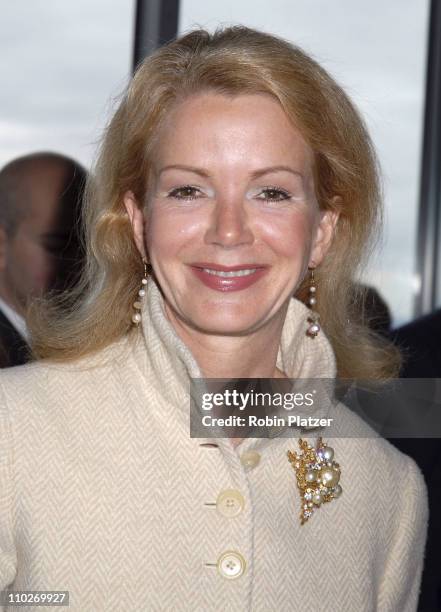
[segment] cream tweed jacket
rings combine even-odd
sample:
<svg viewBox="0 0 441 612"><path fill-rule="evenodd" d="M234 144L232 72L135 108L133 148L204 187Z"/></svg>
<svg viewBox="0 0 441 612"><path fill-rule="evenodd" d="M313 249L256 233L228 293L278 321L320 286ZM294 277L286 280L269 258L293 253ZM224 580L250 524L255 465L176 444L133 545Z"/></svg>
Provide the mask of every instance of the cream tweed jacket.
<svg viewBox="0 0 441 612"><path fill-rule="evenodd" d="M417 606L428 516L426 483L414 462L383 439L370 435L369 427L342 405L339 414L357 438L325 438L341 467L342 497L321 506L304 526L299 525L300 498L287 450L298 450L298 430L291 437L245 440L235 449L228 439L189 438L189 376L201 376L196 362L165 317L161 292L150 280L142 310L142 322L135 344L123 339L99 353L72 364L33 363L3 371L0 376L0 590L69 590L71 612L145 611L222 612L272 612L313 610L317 612L412 612ZM286 315L277 363L291 377L334 377L337 369L331 346L322 331L314 340L305 335L308 308L293 298Z"/></svg>

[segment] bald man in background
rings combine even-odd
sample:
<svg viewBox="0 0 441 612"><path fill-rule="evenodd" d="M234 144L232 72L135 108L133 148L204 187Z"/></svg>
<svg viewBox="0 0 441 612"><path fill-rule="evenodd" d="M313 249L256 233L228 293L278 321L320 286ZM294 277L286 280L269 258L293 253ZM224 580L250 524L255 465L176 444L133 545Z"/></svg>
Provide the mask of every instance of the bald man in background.
<svg viewBox="0 0 441 612"><path fill-rule="evenodd" d="M29 336L26 324L26 309L29 301L50 291L64 291L77 281L84 257L81 239L82 228L80 217L86 172L80 165L70 158L54 153L35 153L14 160L0 170L0 367L8 367L22 364L29 360Z"/></svg>

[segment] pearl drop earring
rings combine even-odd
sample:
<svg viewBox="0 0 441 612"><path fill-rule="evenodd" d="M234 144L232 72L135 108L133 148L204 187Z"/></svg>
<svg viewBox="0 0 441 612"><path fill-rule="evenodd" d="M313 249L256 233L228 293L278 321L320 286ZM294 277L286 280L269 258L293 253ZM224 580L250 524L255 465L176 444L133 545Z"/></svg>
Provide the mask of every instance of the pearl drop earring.
<svg viewBox="0 0 441 612"><path fill-rule="evenodd" d="M144 275L141 281L141 287L138 292L138 296L142 299L146 294L145 286L147 285L148 279L148 266L147 262L145 258L143 258L144 270ZM132 321L137 327L141 321L142 317L140 312L142 308L142 303L138 298L133 304L133 308L136 310L132 317Z"/></svg>
<svg viewBox="0 0 441 612"><path fill-rule="evenodd" d="M311 308L311 313L307 320L310 325L307 330L306 334L312 338L316 337L320 331L321 328L319 322L320 315L312 309L317 304L317 300L316 293L317 289L315 284L314 273L314 269L311 269L310 274L310 282L308 304Z"/></svg>

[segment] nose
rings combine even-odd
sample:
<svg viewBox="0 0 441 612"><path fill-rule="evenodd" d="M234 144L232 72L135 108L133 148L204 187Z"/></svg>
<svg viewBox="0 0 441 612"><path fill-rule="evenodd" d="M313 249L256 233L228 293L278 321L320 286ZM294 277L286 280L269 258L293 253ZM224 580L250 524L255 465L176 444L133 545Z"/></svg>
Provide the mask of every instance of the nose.
<svg viewBox="0 0 441 612"><path fill-rule="evenodd" d="M249 214L244 208L243 202L236 198L220 199L216 200L216 204L212 211L208 228L205 235L205 242L208 244L221 246L225 248L230 248L242 245L251 245L254 241L254 235L250 223Z"/></svg>

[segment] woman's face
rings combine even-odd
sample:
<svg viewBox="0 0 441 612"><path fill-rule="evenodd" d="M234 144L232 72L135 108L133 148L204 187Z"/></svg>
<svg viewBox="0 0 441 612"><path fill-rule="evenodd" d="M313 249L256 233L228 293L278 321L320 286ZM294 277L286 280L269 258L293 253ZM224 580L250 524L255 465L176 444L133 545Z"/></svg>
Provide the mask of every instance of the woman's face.
<svg viewBox="0 0 441 612"><path fill-rule="evenodd" d="M202 93L186 99L172 110L159 140L152 182L148 193L145 218L136 206L131 191L125 195L125 204L133 226L136 244L143 255L145 248L165 298L169 319L210 334L243 335L255 331L277 316L284 318L288 300L307 272L308 265L319 265L328 247L336 219L335 213L320 213L315 195L312 165L314 156L300 134L291 124L278 102L267 95L242 95L232 98L216 93Z"/></svg>

